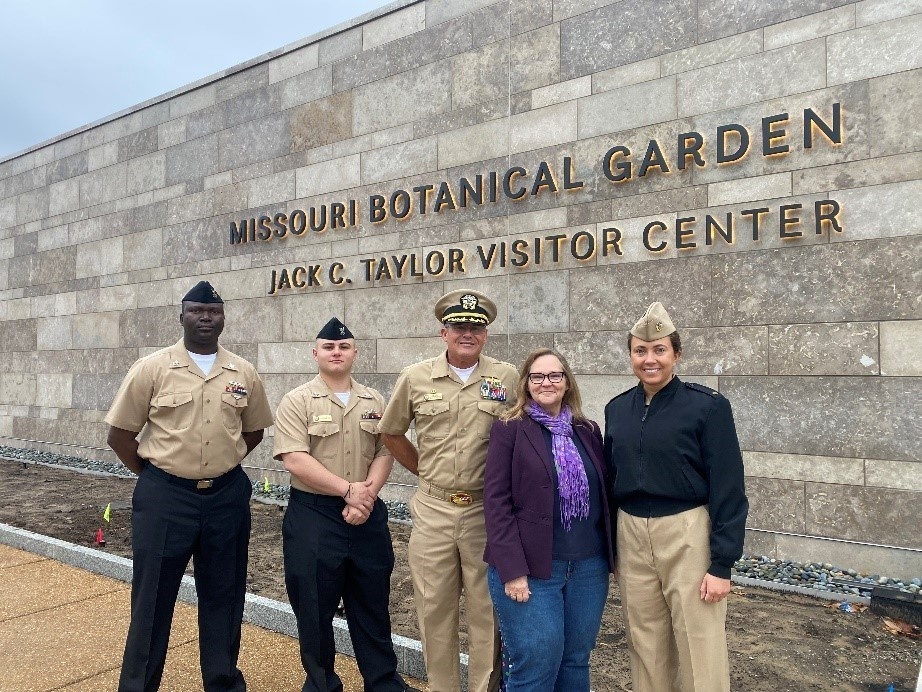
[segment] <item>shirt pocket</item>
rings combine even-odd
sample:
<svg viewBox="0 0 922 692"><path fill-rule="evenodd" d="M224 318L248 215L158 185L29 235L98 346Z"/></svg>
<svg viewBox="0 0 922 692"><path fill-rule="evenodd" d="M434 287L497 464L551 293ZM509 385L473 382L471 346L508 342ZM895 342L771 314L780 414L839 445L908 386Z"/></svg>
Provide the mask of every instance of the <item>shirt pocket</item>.
<svg viewBox="0 0 922 692"><path fill-rule="evenodd" d="M156 420L164 429L174 431L186 430L192 423L194 416L194 406L192 392L173 392L158 395L154 401L155 412L151 416L152 420Z"/></svg>
<svg viewBox="0 0 922 692"><path fill-rule="evenodd" d="M360 424L361 451L363 460L373 460L378 438L378 420L361 420Z"/></svg>
<svg viewBox="0 0 922 692"><path fill-rule="evenodd" d="M448 436L450 425L450 407L448 401L425 401L418 406L415 412L416 429L418 438L425 438L442 439Z"/></svg>
<svg viewBox="0 0 922 692"><path fill-rule="evenodd" d="M506 407L504 402L482 400L477 403L478 412L476 418L476 423L478 434L481 439L488 439L494 422L503 412Z"/></svg>
<svg viewBox="0 0 922 692"><path fill-rule="evenodd" d="M233 394L226 392L222 394L222 416L225 427L229 430L236 432L242 430L242 418L248 403L246 395L236 399Z"/></svg>
<svg viewBox="0 0 922 692"><path fill-rule="evenodd" d="M340 427L337 423L329 422L312 422L308 424L308 435L314 437L325 438L340 432Z"/></svg>

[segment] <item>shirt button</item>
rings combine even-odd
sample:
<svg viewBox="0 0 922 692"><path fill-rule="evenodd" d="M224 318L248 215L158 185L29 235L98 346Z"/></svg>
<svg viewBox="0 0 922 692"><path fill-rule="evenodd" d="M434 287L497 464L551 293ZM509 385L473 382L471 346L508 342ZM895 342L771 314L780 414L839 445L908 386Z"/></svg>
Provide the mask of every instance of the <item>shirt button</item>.
<svg viewBox="0 0 922 692"><path fill-rule="evenodd" d="M210 403L211 400L210 399L206 399L206 403Z"/></svg>
<svg viewBox="0 0 922 692"><path fill-rule="evenodd" d="M205 443L206 447L208 445L210 445L210 441L206 441Z"/></svg>
<svg viewBox="0 0 922 692"><path fill-rule="evenodd" d="M212 421L210 419L205 419L207 420L204 422L209 423Z"/></svg>

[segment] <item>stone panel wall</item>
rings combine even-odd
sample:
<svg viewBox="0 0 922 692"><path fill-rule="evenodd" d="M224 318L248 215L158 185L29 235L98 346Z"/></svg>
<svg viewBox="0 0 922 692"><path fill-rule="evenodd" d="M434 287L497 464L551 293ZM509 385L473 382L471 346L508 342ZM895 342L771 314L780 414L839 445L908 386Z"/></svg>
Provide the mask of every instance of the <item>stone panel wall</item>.
<svg viewBox="0 0 922 692"><path fill-rule="evenodd" d="M73 453L104 456L104 412L132 360L178 339L178 299L199 277L212 280L227 300L226 343L259 366L273 402L315 372L309 341L331 314L343 318L359 336L359 377L388 394L402 366L441 351L431 305L444 291L468 286L489 292L500 306L487 352L516 363L535 346L554 346L572 360L589 414L598 419L608 398L633 385L624 345L626 331L649 303L660 299L673 315L686 343L680 375L721 390L734 404L752 501L749 550L900 574L922 573L916 514L922 497L922 348L922 223L916 210L922 203L922 7L917 1L793 0L755 4L738 0L400 0L370 14L0 161L0 346L6 361L0 376L0 444L82 444ZM312 209L327 213L326 230L231 244L231 223ZM542 161L551 169L536 192L515 200L499 191L496 201L460 205L460 181L522 167L514 185L536 186ZM719 127L741 124L752 141L739 161L715 162ZM405 218L370 221L371 197L405 190L412 208ZM320 264L320 285L302 288L270 286L272 273ZM631 150L632 179L615 183L606 176L605 155L615 146ZM248 462L252 475L285 482L268 441ZM456 251L465 258L453 271L410 271L411 262ZM329 228L333 205L357 200L357 218L344 228ZM703 163L676 153L686 133L700 133ZM806 115L832 124L841 107L841 142L833 143ZM838 202L837 230L815 202ZM332 282L328 270L337 261L349 282ZM530 259L512 263L515 240ZM753 210L762 208L758 238L752 232ZM435 208L441 183L451 187ZM787 146L765 156L762 147Z"/></svg>

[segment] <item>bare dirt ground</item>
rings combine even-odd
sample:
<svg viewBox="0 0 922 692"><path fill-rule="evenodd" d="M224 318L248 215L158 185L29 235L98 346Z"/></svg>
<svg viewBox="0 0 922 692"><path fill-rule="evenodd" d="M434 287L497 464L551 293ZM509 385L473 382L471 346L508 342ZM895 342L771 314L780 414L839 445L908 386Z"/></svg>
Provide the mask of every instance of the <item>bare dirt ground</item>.
<svg viewBox="0 0 922 692"><path fill-rule="evenodd" d="M850 614L830 608L824 601L752 588L736 588L730 598L728 625L732 689L743 691L858 690L888 690L891 683L895 692L914 690L922 652L922 642L884 632L879 618L867 612ZM104 528L107 545L102 549L121 556L131 557L130 501L135 481L0 460L0 522L78 544L92 546L97 529ZM281 533L282 507L254 502L249 572L249 591L267 597L287 602L282 569ZM618 589L613 583L592 664L593 689L599 691L631 689ZM392 579L391 613L394 633L419 638L407 562L408 527L391 525L397 564ZM112 507L110 523L104 522L101 515L108 502Z"/></svg>

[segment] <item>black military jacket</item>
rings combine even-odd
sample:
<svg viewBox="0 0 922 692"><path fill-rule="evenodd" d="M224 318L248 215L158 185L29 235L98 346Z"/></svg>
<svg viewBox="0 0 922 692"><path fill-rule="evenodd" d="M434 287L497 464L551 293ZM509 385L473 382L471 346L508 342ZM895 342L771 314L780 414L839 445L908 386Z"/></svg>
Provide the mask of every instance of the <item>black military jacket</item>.
<svg viewBox="0 0 922 692"><path fill-rule="evenodd" d="M732 565L742 554L748 503L745 493L743 463L730 403L716 391L694 383L685 383L675 377L646 404L642 384L613 398L605 408L605 453L612 480L612 500L619 508L634 516L649 517L666 516L704 505L708 507L711 520L711 565L707 572L717 577L729 578Z"/></svg>

